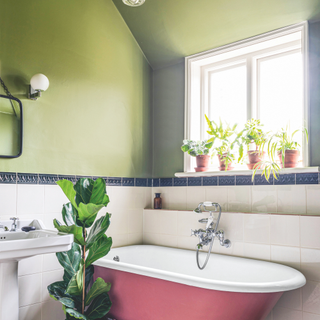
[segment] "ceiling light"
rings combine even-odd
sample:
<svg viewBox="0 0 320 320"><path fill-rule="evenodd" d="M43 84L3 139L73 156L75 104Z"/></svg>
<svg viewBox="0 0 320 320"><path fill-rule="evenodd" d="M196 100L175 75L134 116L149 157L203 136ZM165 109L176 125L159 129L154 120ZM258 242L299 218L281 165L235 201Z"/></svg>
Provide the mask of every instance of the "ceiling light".
<svg viewBox="0 0 320 320"><path fill-rule="evenodd" d="M129 6L135 7L137 6L141 6L145 1L146 0L122 0L124 4L128 5Z"/></svg>

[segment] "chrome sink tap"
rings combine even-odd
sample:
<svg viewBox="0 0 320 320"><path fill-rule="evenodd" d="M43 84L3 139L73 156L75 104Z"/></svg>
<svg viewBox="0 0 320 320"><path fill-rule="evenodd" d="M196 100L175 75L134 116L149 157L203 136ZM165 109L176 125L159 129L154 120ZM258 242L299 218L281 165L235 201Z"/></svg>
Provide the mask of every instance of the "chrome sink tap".
<svg viewBox="0 0 320 320"><path fill-rule="evenodd" d="M204 269L209 259L215 236L219 241L220 245L229 248L231 245L231 241L224 238L224 230L217 231L221 215L221 207L218 203L208 202L200 202L198 207L193 211L198 214L204 212L209 212L209 217L198 220L201 223L206 223L206 229L191 230L191 236L196 236L199 238L199 242L197 246L197 251L196 256L199 269ZM209 246L209 248L206 259L203 265L200 267L199 258L199 250L203 248L203 246ZM219 214L216 223L214 222L213 217L213 212L216 212L219 211ZM206 207L214 207L214 210L207 210ZM203 207L203 209L200 208Z"/></svg>
<svg viewBox="0 0 320 320"><path fill-rule="evenodd" d="M16 221L20 219L16 217L12 217L11 219L10 217L10 220L14 220L13 221L10 232L15 232L16 231L17 223Z"/></svg>

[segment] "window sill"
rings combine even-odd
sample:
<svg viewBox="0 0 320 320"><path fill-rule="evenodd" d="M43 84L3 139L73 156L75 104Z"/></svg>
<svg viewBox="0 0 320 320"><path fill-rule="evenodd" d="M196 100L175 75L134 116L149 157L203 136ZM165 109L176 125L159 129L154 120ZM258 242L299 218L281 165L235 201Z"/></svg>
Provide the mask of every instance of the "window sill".
<svg viewBox="0 0 320 320"><path fill-rule="evenodd" d="M229 171L216 171L194 172L181 172L175 173L175 177L179 178L194 177L202 177L223 176L233 176L248 175L252 175L253 171L254 170L231 170ZM286 174L307 173L318 173L319 171L319 167L299 167L295 168L289 168L281 169L278 174ZM257 170L256 176L257 175L261 175L262 171L263 170Z"/></svg>

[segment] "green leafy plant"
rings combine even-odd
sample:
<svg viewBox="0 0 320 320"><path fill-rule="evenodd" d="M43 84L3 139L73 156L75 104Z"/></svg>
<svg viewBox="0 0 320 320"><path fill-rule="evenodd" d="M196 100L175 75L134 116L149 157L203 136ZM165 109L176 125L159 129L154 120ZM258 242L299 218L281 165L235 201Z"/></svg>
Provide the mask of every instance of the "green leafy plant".
<svg viewBox="0 0 320 320"><path fill-rule="evenodd" d="M184 152L188 152L188 154L194 157L198 156L199 155L208 155L213 144L213 142L208 142L208 140L201 141L187 140L183 140L183 145L181 146L181 150Z"/></svg>
<svg viewBox="0 0 320 320"><path fill-rule="evenodd" d="M262 125L259 119L251 119L246 122L246 123L244 128L242 137L241 138L243 143L247 146L247 150L249 151L249 148L250 144L254 143L256 147L255 150L262 152L268 140L268 134L263 131L262 129Z"/></svg>
<svg viewBox="0 0 320 320"><path fill-rule="evenodd" d="M74 242L70 251L57 253L56 255L64 270L63 280L49 285L48 290L51 297L55 300L60 301L67 320L74 319L92 320L101 318L107 314L111 307L111 303L108 293L111 287L111 283L107 283L101 278L97 278L90 288L90 285L94 271L93 262L104 256L109 252L112 245L112 238L104 235L110 224L110 214L107 213L96 220L98 212L109 203L109 198L106 192L106 188L105 181L100 178L95 181L87 178L80 178L74 186L71 181L65 180L61 180L57 182L69 200L70 202L63 205L62 214L64 225L56 219L54 219L54 226L61 232L74 235ZM86 230L91 227L90 231Z"/></svg>
<svg viewBox="0 0 320 320"><path fill-rule="evenodd" d="M220 118L218 125L215 121L210 121L206 114L205 116L209 129L207 133L212 136L208 141L213 143L213 155L219 155L221 159L225 162L226 170L227 170L229 164L236 159L235 155L236 153L235 146L239 147L238 151L239 155L238 162L243 156L243 145L241 142L241 138L243 131L236 133L237 124L231 126L228 124L223 124Z"/></svg>
<svg viewBox="0 0 320 320"><path fill-rule="evenodd" d="M306 128L296 130L290 133L290 128L288 125L285 130L284 127L279 131L271 136L268 141L268 154L269 160L264 160L256 164L264 167L263 168L261 175L264 175L267 181L269 180L271 173L276 180L277 180L280 168L277 158L280 154L283 167L284 167L285 153L286 150L297 150L301 147L299 143L293 139L297 132L300 132L305 135L308 143L308 132ZM253 173L252 179L254 179L257 169L256 167Z"/></svg>

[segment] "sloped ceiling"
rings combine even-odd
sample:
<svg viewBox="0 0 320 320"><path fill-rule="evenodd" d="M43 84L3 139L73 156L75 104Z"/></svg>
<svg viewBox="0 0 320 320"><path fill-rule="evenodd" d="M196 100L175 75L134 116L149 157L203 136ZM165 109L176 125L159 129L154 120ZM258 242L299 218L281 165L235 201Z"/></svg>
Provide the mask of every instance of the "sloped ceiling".
<svg viewBox="0 0 320 320"><path fill-rule="evenodd" d="M302 21L311 19L316 20L320 18L320 0L146 0L145 4L139 7L130 7L123 4L122 0L112 0L136 39L147 58L153 69L157 69L183 61L184 57L229 43Z"/></svg>

